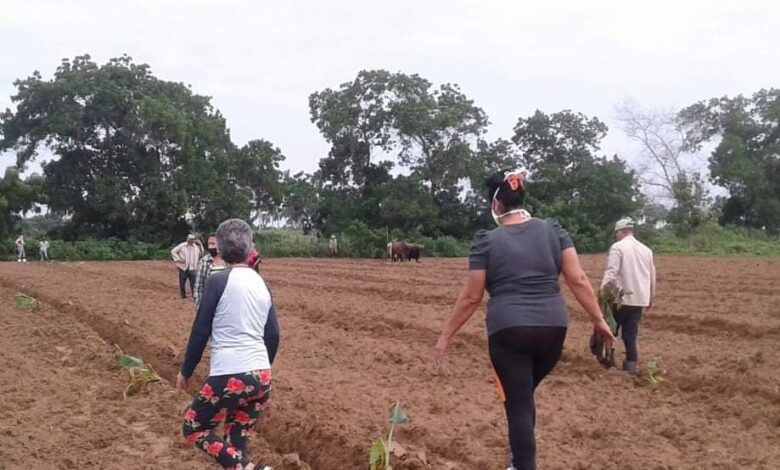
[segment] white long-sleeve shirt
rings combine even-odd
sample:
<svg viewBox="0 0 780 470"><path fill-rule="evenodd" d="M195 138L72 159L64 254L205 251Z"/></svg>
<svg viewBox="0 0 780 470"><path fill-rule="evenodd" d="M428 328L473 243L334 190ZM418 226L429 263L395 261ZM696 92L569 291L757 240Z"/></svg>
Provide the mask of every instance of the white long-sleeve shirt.
<svg viewBox="0 0 780 470"><path fill-rule="evenodd" d="M197 268L198 262L202 254L202 249L200 245L196 243L191 244L184 242L175 247L171 252L172 257L178 268L183 271L195 271Z"/></svg>
<svg viewBox="0 0 780 470"><path fill-rule="evenodd" d="M623 305L646 307L651 304L656 293L656 273L652 250L630 235L612 245L609 251L606 271L602 283L602 287L609 282L613 281L626 292L630 292L623 297Z"/></svg>

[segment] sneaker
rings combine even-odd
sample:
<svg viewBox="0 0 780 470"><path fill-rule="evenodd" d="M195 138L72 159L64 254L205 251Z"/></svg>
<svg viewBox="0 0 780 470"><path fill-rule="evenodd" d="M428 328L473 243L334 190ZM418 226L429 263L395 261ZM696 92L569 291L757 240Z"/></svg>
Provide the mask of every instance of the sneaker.
<svg viewBox="0 0 780 470"><path fill-rule="evenodd" d="M636 375L637 373L637 366L636 361L625 361L623 365L623 371L624 371L632 375Z"/></svg>

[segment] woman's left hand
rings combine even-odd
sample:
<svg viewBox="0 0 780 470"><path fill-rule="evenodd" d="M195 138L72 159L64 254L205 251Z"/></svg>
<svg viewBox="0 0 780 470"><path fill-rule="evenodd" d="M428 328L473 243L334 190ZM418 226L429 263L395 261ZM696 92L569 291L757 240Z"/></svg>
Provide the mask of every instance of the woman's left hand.
<svg viewBox="0 0 780 470"><path fill-rule="evenodd" d="M613 348L616 341L611 329L603 318L602 318L594 323L594 332L600 336L603 340L606 348L609 349Z"/></svg>
<svg viewBox="0 0 780 470"><path fill-rule="evenodd" d="M436 363L438 365L442 363L446 355L449 342L444 336L440 336L435 346L434 355L434 360Z"/></svg>

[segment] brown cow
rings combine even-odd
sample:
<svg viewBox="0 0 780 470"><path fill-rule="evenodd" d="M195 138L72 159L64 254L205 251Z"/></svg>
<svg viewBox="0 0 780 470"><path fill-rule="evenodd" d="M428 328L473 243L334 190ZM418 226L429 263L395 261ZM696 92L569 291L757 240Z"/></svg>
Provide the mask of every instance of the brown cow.
<svg viewBox="0 0 780 470"><path fill-rule="evenodd" d="M419 260L422 250L424 249L424 245L418 244L409 244L409 253L406 260L411 261L413 258L419 264Z"/></svg>
<svg viewBox="0 0 780 470"><path fill-rule="evenodd" d="M410 261L414 259L419 262L420 253L424 246L419 244L409 243L405 241L394 241L387 244L387 253L388 257L392 262L399 261Z"/></svg>
<svg viewBox="0 0 780 470"><path fill-rule="evenodd" d="M407 257L409 253L409 247L405 241L395 241L387 243L387 250L388 258L393 262L400 261L404 261Z"/></svg>

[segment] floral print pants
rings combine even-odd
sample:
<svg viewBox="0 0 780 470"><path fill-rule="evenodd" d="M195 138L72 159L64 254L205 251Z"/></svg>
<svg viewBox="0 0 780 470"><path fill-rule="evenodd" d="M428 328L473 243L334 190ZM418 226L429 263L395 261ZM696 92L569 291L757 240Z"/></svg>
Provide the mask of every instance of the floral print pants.
<svg viewBox="0 0 780 470"><path fill-rule="evenodd" d="M195 445L214 458L225 469L240 470L250 463L247 448L247 437L254 432L255 423L262 412L267 406L270 395L271 370L255 370L247 373L208 377L202 388L186 411L184 417L183 434L188 442ZM215 435L214 429L224 422L224 436Z"/></svg>

